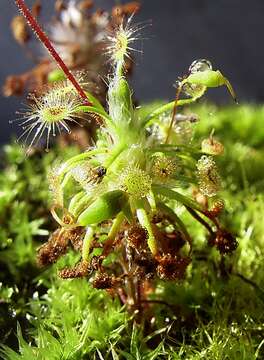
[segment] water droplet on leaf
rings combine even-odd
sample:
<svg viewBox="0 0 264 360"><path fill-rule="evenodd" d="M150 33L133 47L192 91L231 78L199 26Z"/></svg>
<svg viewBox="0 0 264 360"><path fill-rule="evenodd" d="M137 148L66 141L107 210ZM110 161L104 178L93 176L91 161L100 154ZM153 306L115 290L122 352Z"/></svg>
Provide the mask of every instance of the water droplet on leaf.
<svg viewBox="0 0 264 360"><path fill-rule="evenodd" d="M199 59L194 61L193 61L189 68L189 72L192 73L200 72L210 70L212 70L212 66L211 62L205 59Z"/></svg>

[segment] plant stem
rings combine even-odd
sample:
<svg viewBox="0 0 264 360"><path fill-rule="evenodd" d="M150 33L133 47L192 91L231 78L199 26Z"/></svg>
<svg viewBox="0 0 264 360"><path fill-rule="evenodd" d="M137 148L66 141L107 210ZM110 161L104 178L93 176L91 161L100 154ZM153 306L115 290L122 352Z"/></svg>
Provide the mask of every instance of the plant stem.
<svg viewBox="0 0 264 360"><path fill-rule="evenodd" d="M185 238L185 239L188 243L190 248L190 254L192 251L192 240L190 235L186 228L185 224L183 222L173 210L169 207L163 203L160 202L158 205L159 208L167 215L169 219L177 224L180 230L183 234Z"/></svg>
<svg viewBox="0 0 264 360"><path fill-rule="evenodd" d="M33 30L39 38L42 43L46 48L49 52L53 58L61 68L66 76L73 85L81 97L85 102L86 105L93 105L89 101L84 91L79 84L66 65L53 46L47 36L42 29L35 18L34 18L29 9L23 0L15 0L16 3L19 9Z"/></svg>
<svg viewBox="0 0 264 360"><path fill-rule="evenodd" d="M199 211L203 211L202 210L199 204L194 201L186 196L179 193L173 190L163 186L159 185L153 185L152 187L155 194L162 195L170 199L171 199L175 200L184 205L187 207L193 208Z"/></svg>
<svg viewBox="0 0 264 360"><path fill-rule="evenodd" d="M115 240L117 234L125 218L125 215L122 213L124 212L119 212L114 221L108 234L108 236L107 240L104 245L103 256L107 256L108 255Z"/></svg>
<svg viewBox="0 0 264 360"><path fill-rule="evenodd" d="M89 260L89 254L92 242L93 241L93 237L94 231L92 227L87 227L85 236L83 240L82 253L82 257L83 261L88 262Z"/></svg>
<svg viewBox="0 0 264 360"><path fill-rule="evenodd" d="M187 206L186 207L186 208L190 214L206 228L211 235L214 235L214 232L209 224L203 219L191 208Z"/></svg>
<svg viewBox="0 0 264 360"><path fill-rule="evenodd" d="M144 119L143 124L144 127L150 124L153 119L166 112L170 111L174 108L175 104L175 100L172 101L162 106L155 110L151 113ZM182 106L191 103L196 100L192 99L182 99L178 100L177 105L178 106Z"/></svg>
<svg viewBox="0 0 264 360"><path fill-rule="evenodd" d="M182 89L182 85L178 86L180 87L177 87L175 98L174 105L173 109L172 116L169 127L167 135L165 142L166 145L169 141L169 139L174 122L175 121L178 107L179 97Z"/></svg>
<svg viewBox="0 0 264 360"><path fill-rule="evenodd" d="M136 210L138 220L141 226L147 230L148 236L147 242L150 250L151 252L154 256L157 255L158 251L158 248L156 239L153 232L152 225L149 219L148 215L146 211L143 207L141 207Z"/></svg>

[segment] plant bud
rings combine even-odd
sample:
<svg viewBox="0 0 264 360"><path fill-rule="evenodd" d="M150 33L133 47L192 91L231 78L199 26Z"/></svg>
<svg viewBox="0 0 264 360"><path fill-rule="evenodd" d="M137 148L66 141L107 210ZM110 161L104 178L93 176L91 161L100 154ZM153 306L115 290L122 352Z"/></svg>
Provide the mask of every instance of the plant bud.
<svg viewBox="0 0 264 360"><path fill-rule="evenodd" d="M223 200L221 199L216 200L213 204L212 207L209 211L208 214L210 218L214 218L218 216L222 211L223 210L225 205Z"/></svg>
<svg viewBox="0 0 264 360"><path fill-rule="evenodd" d="M202 152L212 155L222 155L224 151L224 146L218 141L211 137L207 139L204 139L202 142L201 148Z"/></svg>

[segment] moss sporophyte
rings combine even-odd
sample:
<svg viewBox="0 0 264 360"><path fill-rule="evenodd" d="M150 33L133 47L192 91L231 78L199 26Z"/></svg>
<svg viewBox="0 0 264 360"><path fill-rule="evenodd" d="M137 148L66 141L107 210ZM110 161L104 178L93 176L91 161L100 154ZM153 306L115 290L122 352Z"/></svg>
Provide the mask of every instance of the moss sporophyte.
<svg viewBox="0 0 264 360"><path fill-rule="evenodd" d="M201 149L179 139L179 125L193 123L195 117L177 114L179 107L192 103L205 94L207 89L225 85L234 99L235 95L229 82L219 70L213 70L209 60L197 60L191 66L188 73L177 82L176 99L142 116L139 108L134 107L131 90L125 76L125 58L129 56L132 42L137 38L136 29L130 27L131 19L123 20L109 37L110 43L106 50L110 53L113 67L108 90L108 112L90 92L86 91L70 72L41 29L22 0L15 0L18 6L43 43L54 57L73 86L69 87L69 82L56 85L39 98L31 97L31 112L26 113L24 121L25 131L30 135L35 131L30 146L47 132L47 144L51 133L64 128L68 131L70 122L76 122L87 113L99 118L101 125L97 132L97 139L94 147L69 159L49 171L50 187L54 199L51 212L60 227L38 251L38 259L41 266L53 263L72 245L81 255L81 261L73 267L61 270L60 276L64 278L88 277L95 288L111 289L131 308L139 308L146 295L144 291L144 282L157 277L166 280L182 279L192 257L192 239L180 215L183 208L207 229L209 234L209 245L214 246L223 254L233 251L237 245L235 238L221 226L218 216L223 209L223 201L217 197L221 181L213 155L221 154L224 146L211 137L203 142ZM194 199L189 190L194 186L207 201L199 202Z"/></svg>

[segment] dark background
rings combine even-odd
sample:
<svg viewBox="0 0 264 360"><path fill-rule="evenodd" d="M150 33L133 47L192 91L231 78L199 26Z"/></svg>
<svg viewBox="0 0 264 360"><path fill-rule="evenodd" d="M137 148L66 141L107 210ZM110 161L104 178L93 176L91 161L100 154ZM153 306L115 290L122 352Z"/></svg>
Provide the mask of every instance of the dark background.
<svg viewBox="0 0 264 360"><path fill-rule="evenodd" d="M142 0L142 9L135 22L151 20L152 24L144 30L143 55L137 57L134 75L132 82L137 99L146 101L161 98L165 99L174 97L174 90L172 85L178 76L185 73L190 63L197 58L206 58L212 61L215 69L218 68L231 80L240 101L253 102L264 102L264 63L263 36L264 14L264 0ZM17 12L13 0L0 0L0 84L2 85L5 78L8 74L18 74L30 68L32 64L23 51L13 40L9 27L10 20ZM17 133L17 127L7 122L16 117L15 113L21 106L22 99L0 97L1 120L0 143L7 143L12 133ZM225 89L216 89L209 98L218 102L230 102ZM54 0L43 0L43 12L47 17L51 14L54 4ZM111 0L95 0L95 4L107 10L116 2ZM33 1L27 0L27 4L31 5Z"/></svg>

